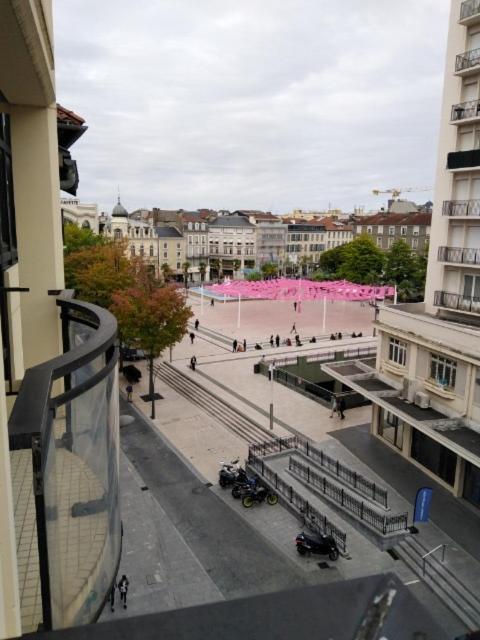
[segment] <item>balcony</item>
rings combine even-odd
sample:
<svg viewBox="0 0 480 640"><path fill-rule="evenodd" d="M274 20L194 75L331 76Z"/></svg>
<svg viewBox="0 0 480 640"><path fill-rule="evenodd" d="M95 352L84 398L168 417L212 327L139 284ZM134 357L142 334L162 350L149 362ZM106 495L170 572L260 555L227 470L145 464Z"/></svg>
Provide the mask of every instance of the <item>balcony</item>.
<svg viewBox="0 0 480 640"><path fill-rule="evenodd" d="M443 204L442 213L444 216L455 217L480 217L480 200L455 200L451 201L444 201Z"/></svg>
<svg viewBox="0 0 480 640"><path fill-rule="evenodd" d="M472 75L480 71L480 49L475 49L463 53L456 56L455 71L455 75L462 77Z"/></svg>
<svg viewBox="0 0 480 640"><path fill-rule="evenodd" d="M434 295L434 305L440 307L447 309L475 314L480 314L480 298L472 296L465 296L461 294L442 291L436 291Z"/></svg>
<svg viewBox="0 0 480 640"><path fill-rule="evenodd" d="M469 26L474 25L480 23L480 0L467 0L461 4L460 18L459 23L465 26Z"/></svg>
<svg viewBox="0 0 480 640"><path fill-rule="evenodd" d="M468 170L472 168L480 166L480 149L471 149L473 150L450 152L447 157L447 169L454 171Z"/></svg>
<svg viewBox="0 0 480 640"><path fill-rule="evenodd" d="M472 100L466 102L457 104L452 106L451 117L451 122L454 124L461 124L465 122L475 121L480 118L480 100Z"/></svg>
<svg viewBox="0 0 480 640"><path fill-rule="evenodd" d="M57 301L61 314L64 354L27 370L8 424L18 555L19 589L22 596L22 632L35 631L40 623L47 630L93 623L101 611L117 571L121 553L121 528L118 487L119 418L116 331L116 321L110 313L100 307L61 296Z"/></svg>
<svg viewBox="0 0 480 640"><path fill-rule="evenodd" d="M454 264L462 264L470 266L480 266L480 249L472 248L453 247L441 246L438 250L438 261Z"/></svg>

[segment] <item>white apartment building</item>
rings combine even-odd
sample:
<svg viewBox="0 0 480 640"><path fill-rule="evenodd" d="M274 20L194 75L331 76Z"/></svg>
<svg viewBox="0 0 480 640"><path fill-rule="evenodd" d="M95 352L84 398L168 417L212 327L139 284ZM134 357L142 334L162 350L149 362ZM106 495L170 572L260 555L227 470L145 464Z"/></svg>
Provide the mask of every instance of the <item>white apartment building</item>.
<svg viewBox="0 0 480 640"><path fill-rule="evenodd" d="M217 259L220 266L220 272L224 275L234 276L238 279L245 268L255 268L256 244L255 226L251 224L247 218L235 215L230 216L220 216L215 220L209 223L208 229L210 267L218 276Z"/></svg>
<svg viewBox="0 0 480 640"><path fill-rule="evenodd" d="M372 433L459 497L480 509L480 90L480 2L476 0L452 0L448 41L439 150L425 299L425 303L380 306L376 324L379 334L376 368L362 360L325 367L335 377L370 399L373 404Z"/></svg>

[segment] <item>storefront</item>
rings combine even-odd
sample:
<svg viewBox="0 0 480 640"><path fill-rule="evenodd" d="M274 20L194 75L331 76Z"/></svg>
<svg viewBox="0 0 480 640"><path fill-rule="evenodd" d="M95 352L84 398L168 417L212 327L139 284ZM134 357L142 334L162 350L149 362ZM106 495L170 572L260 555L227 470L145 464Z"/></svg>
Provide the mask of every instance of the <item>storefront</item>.
<svg viewBox="0 0 480 640"><path fill-rule="evenodd" d="M465 466L465 474L463 496L468 502L479 508L480 508L480 468L477 467L466 461Z"/></svg>
<svg viewBox="0 0 480 640"><path fill-rule="evenodd" d="M445 482L453 487L455 482L455 476L457 460L456 454L416 429L412 429L411 457Z"/></svg>

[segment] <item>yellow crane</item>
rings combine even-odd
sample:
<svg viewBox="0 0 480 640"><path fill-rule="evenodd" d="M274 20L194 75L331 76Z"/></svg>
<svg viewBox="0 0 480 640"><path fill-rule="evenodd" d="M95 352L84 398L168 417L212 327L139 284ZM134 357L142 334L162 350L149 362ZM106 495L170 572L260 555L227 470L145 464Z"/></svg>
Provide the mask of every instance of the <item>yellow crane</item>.
<svg viewBox="0 0 480 640"><path fill-rule="evenodd" d="M373 195L387 194L391 194L393 199L398 198L402 194L400 193L415 192L432 191L434 187L409 187L405 188L393 188L384 190L378 189L373 189L372 191Z"/></svg>

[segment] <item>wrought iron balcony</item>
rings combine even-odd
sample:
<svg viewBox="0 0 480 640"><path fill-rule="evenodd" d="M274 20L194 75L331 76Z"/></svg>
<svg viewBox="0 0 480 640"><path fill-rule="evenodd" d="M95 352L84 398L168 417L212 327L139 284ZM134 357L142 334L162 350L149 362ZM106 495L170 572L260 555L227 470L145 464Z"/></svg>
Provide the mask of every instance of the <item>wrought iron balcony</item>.
<svg viewBox="0 0 480 640"><path fill-rule="evenodd" d="M451 170L468 168L473 167L480 166L480 149L471 149L473 150L463 151L450 152L447 157L447 168Z"/></svg>
<svg viewBox="0 0 480 640"><path fill-rule="evenodd" d="M457 104L452 106L451 117L451 121L454 122L461 121L467 119L473 118L480 117L480 100L472 100L466 102Z"/></svg>
<svg viewBox="0 0 480 640"><path fill-rule="evenodd" d="M480 265L480 249L470 248L440 246L438 250L438 260L442 262L447 262L456 264L475 265Z"/></svg>
<svg viewBox="0 0 480 640"><path fill-rule="evenodd" d="M463 53L456 56L455 73L461 73L474 67L478 66L480 63L480 49L475 49Z"/></svg>
<svg viewBox="0 0 480 640"><path fill-rule="evenodd" d="M109 312L99 307L62 296L57 301L61 314L64 354L26 370L8 425L11 463L25 479L23 486L31 486L32 496L27 500L20 500L15 511L16 523L19 528L19 549L25 534L32 556L38 547L38 558L27 571L28 582L41 583L41 607L33 623L41 623L46 630L86 624L94 621L102 610L118 569L121 549L121 525L119 509L118 449L119 445L119 417L116 333L116 320ZM24 529L24 521L36 522L36 534Z"/></svg>
<svg viewBox="0 0 480 640"><path fill-rule="evenodd" d="M460 22L466 21L470 24L473 24L472 19L476 16L480 22L480 0L467 0L461 4Z"/></svg>
<svg viewBox="0 0 480 640"><path fill-rule="evenodd" d="M446 216L455 217L480 217L480 200L475 200L460 200L444 201L443 203L442 214Z"/></svg>
<svg viewBox="0 0 480 640"><path fill-rule="evenodd" d="M434 305L437 306L453 310L474 313L480 313L480 297L466 296L461 294L442 291L435 291L434 296Z"/></svg>

